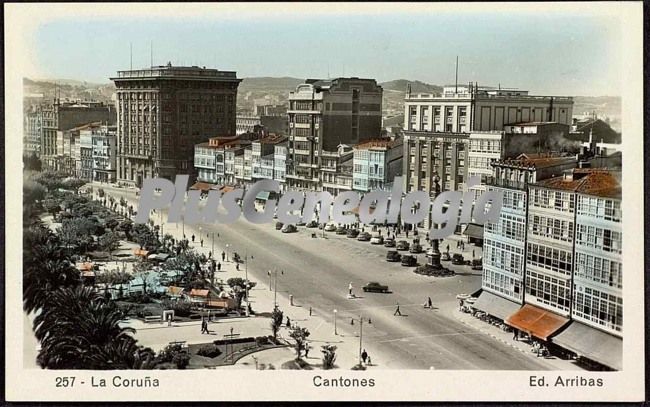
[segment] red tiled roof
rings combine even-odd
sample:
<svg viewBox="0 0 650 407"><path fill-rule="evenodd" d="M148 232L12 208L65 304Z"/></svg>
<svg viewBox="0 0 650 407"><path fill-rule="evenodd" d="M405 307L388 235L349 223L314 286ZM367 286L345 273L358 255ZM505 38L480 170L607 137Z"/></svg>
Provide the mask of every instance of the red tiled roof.
<svg viewBox="0 0 650 407"><path fill-rule="evenodd" d="M205 289L192 289L190 293L191 296L206 297L210 296L209 295L209 290Z"/></svg>
<svg viewBox="0 0 650 407"><path fill-rule="evenodd" d="M572 176L563 176L550 178L536 183L536 185L551 189L566 190L594 196L613 198L620 198L622 191L619 177L612 172L605 169L575 169Z"/></svg>

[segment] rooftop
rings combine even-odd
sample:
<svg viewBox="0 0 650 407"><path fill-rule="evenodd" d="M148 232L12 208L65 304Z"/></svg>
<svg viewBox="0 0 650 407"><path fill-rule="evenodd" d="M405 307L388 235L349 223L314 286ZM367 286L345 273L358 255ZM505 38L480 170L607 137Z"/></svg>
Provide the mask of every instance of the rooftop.
<svg viewBox="0 0 650 407"><path fill-rule="evenodd" d="M232 71L220 71L216 69L212 69L196 66L174 66L169 62L168 64L149 68L118 71L116 77L109 78L112 80L139 79L181 79L204 80L212 80L235 81L239 82L242 80L236 78L236 72Z"/></svg>
<svg viewBox="0 0 650 407"><path fill-rule="evenodd" d="M621 183L620 172L609 170L606 168L585 168L581 169L574 169L572 173L557 177L550 178L536 183L535 185L551 189L565 190L572 191L584 194L609 198L620 198L622 190Z"/></svg>
<svg viewBox="0 0 650 407"><path fill-rule="evenodd" d="M259 140L260 143L265 144L276 144L281 143L287 140L288 137L283 135L275 134L269 134L269 135Z"/></svg>
<svg viewBox="0 0 650 407"><path fill-rule="evenodd" d="M396 145L396 141L386 138L382 139L373 139L357 144L354 148L358 150L362 149L379 148L383 148L387 149L392 147Z"/></svg>
<svg viewBox="0 0 650 407"><path fill-rule="evenodd" d="M522 167L540 169L559 165L576 160L575 156L568 156L557 153L525 153L513 158L508 158L501 160L494 161L493 164L498 165Z"/></svg>

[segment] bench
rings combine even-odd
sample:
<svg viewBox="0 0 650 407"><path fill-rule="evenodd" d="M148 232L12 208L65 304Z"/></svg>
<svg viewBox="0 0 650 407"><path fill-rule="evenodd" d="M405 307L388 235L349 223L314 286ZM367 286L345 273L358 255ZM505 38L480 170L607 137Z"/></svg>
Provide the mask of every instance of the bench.
<svg viewBox="0 0 650 407"><path fill-rule="evenodd" d="M151 316L146 316L144 317L144 321L145 323L154 322L162 322L162 317L159 315L153 315Z"/></svg>

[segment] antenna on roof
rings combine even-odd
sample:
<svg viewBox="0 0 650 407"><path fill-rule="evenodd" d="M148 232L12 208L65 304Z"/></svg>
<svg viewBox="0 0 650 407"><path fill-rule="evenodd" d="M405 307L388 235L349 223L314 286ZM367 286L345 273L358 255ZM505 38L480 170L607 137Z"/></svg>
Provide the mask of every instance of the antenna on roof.
<svg viewBox="0 0 650 407"><path fill-rule="evenodd" d="M458 56L456 58L455 76L455 92L457 95L458 91Z"/></svg>

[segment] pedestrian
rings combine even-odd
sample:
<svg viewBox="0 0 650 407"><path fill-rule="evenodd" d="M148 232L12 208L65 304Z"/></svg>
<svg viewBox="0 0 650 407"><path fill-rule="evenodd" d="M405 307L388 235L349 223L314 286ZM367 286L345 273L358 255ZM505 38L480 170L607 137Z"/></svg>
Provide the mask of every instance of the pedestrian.
<svg viewBox="0 0 650 407"><path fill-rule="evenodd" d="M406 238L410 237L409 236L409 231L410 230L406 229Z"/></svg>
<svg viewBox="0 0 650 407"><path fill-rule="evenodd" d="M309 316L312 316L312 308L310 305L309 310Z"/></svg>
<svg viewBox="0 0 650 407"><path fill-rule="evenodd" d="M449 244L447 244L446 249L447 253L449 253Z"/></svg>
<svg viewBox="0 0 650 407"><path fill-rule="evenodd" d="M474 260L475 256L475 249L473 249L472 252L472 257Z"/></svg>
<svg viewBox="0 0 650 407"><path fill-rule="evenodd" d="M212 258L212 251L209 251L209 256L207 257Z"/></svg>
<svg viewBox="0 0 650 407"><path fill-rule="evenodd" d="M221 262L218 262L217 265L217 271L220 271L221 269Z"/></svg>
<svg viewBox="0 0 650 407"><path fill-rule="evenodd" d="M305 358L308 358L308 354L310 347L308 343L306 343L305 346Z"/></svg>
<svg viewBox="0 0 650 407"><path fill-rule="evenodd" d="M221 256L222 257L222 261L225 261L225 253L223 250Z"/></svg>
<svg viewBox="0 0 650 407"><path fill-rule="evenodd" d="M236 263L236 270L239 271L239 263Z"/></svg>
<svg viewBox="0 0 650 407"><path fill-rule="evenodd" d="M515 328L513 331L513 340L518 341L518 332Z"/></svg>
<svg viewBox="0 0 650 407"><path fill-rule="evenodd" d="M287 328L290 328L291 327L290 323L290 319L287 315L286 324Z"/></svg>
<svg viewBox="0 0 650 407"><path fill-rule="evenodd" d="M352 282L350 282L349 285L348 290L349 288L349 295L352 295L352 289L353 291Z"/></svg>
<svg viewBox="0 0 650 407"><path fill-rule="evenodd" d="M200 242L201 247L203 247L203 243L204 243L203 239L201 239Z"/></svg>
<svg viewBox="0 0 650 407"><path fill-rule="evenodd" d="M427 303L429 308L432 308L432 301L431 297L428 297L428 299Z"/></svg>
<svg viewBox="0 0 650 407"><path fill-rule="evenodd" d="M367 365L370 366L371 364L371 359L369 354L367 357Z"/></svg>
<svg viewBox="0 0 650 407"><path fill-rule="evenodd" d="M400 313L400 308L399 303L397 303L395 313L394 311L394 316L397 315L402 316L401 311Z"/></svg>
<svg viewBox="0 0 650 407"><path fill-rule="evenodd" d="M207 323L205 319L206 318L202 318L201 329L201 334L205 334L207 331Z"/></svg>
<svg viewBox="0 0 650 407"><path fill-rule="evenodd" d="M367 363L366 362L368 355L365 349L363 349L363 353L362 351L361 356L363 363Z"/></svg>
<svg viewBox="0 0 650 407"><path fill-rule="evenodd" d="M194 233L191 237L192 241L193 244L195 241L195 236Z"/></svg>

